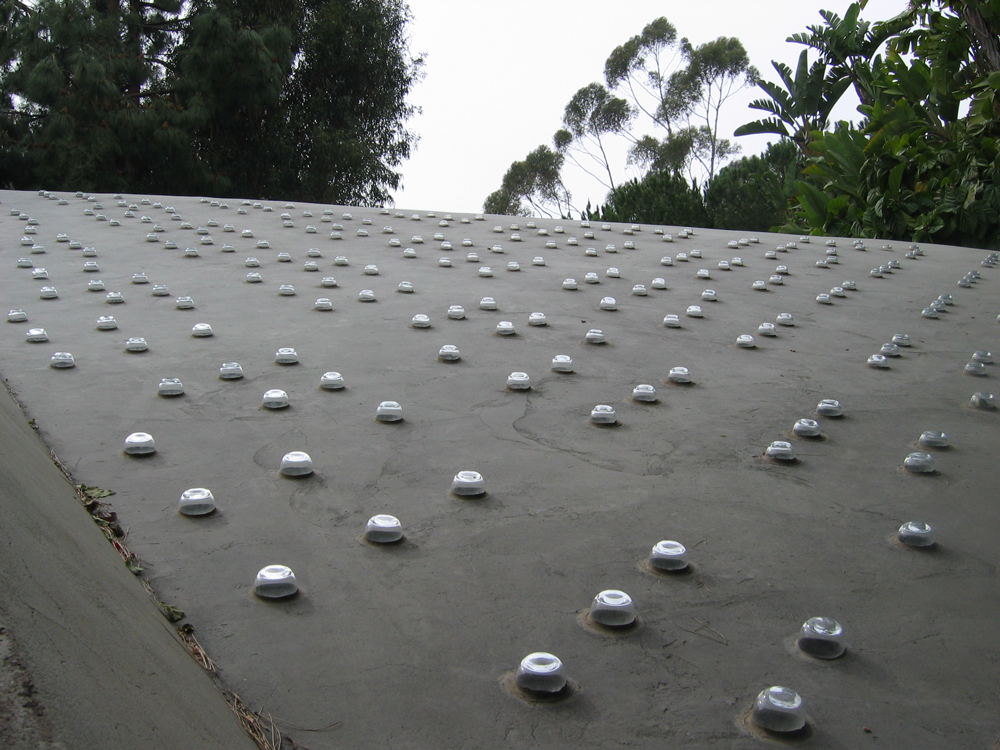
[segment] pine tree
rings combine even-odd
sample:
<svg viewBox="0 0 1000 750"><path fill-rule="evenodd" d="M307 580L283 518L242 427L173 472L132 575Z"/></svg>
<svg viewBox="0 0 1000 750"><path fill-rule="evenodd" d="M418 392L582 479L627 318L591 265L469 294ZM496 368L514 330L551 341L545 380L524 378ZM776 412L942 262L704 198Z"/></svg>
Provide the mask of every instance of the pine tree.
<svg viewBox="0 0 1000 750"><path fill-rule="evenodd" d="M381 203L400 180L395 169L407 155L415 137L404 128L412 109L405 101L421 65L407 51L408 8L399 0L195 0L42 0L34 5L7 0L0 23L0 183L7 187L220 195L242 194L328 202Z"/></svg>

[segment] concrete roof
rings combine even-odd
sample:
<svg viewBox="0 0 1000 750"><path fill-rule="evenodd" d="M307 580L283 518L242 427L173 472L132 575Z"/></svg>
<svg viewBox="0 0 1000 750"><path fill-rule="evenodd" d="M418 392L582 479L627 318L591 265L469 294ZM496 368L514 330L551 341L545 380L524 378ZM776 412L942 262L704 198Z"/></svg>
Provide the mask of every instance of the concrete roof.
<svg viewBox="0 0 1000 750"><path fill-rule="evenodd" d="M906 244L869 240L863 252L838 239L839 265L815 266L828 250L822 237L767 259L763 253L796 237L768 234L737 250L726 244L747 234L703 229L682 240L678 228L591 224L592 240L579 222L469 215L440 226L444 213L270 203L273 212L231 199L218 206L192 197L123 196L138 207L130 220L110 195L86 198L0 193L0 301L30 319L0 326L0 371L76 481L115 490L113 503L159 597L184 609L228 685L312 750L339 747L757 747L760 741L741 719L763 687L785 684L803 695L816 747L855 748L876 740L907 748L983 747L997 740L993 624L998 620L995 479L998 413L969 407L973 392L995 390L995 365L981 378L962 372L973 352L997 346L995 271L979 266L985 251L924 244L922 257L905 258ZM510 694L500 682L535 650L556 653L579 690L564 702L539 705ZM586 609L601 589L624 589L636 603L641 626L621 636L587 628ZM849 653L830 663L797 652L794 637L805 619L833 617L845 627ZM256 570L276 562L293 568L302 589L292 600L263 602L250 592ZM651 546L664 538L686 544L693 569L687 576L655 576L643 568ZM913 475L901 467L924 430L944 430L953 447L935 452L936 475ZM406 541L386 548L361 542L365 521L386 512L402 521ZM177 498L190 486L212 489L220 511L202 519L178 515ZM932 524L940 545L916 552L894 542L895 529L910 519ZM489 491L483 499L457 499L448 489L459 470L480 471ZM310 453L317 472L297 481L278 475L281 456L295 449ZM898 332L913 343L883 371L865 362ZM136 430L153 434L158 451L144 460L123 455L123 440ZM782 466L761 456L774 440L792 440L799 462ZM55 240L58 232L96 249L100 272L84 273L81 252ZM37 218L40 255L18 245L26 226L9 208ZM798 418L817 418L825 439L809 442L789 432ZM620 425L603 429L588 422L595 404L614 405ZM260 408L263 392L285 389L292 405L281 412ZM374 421L383 400L399 401L406 419L392 424ZM943 292L955 299L938 320L921 317L921 310ZM756 333L782 311L796 318L773 339ZM858 289L824 306L815 297L851 279ZM167 376L183 380L183 397L161 398L156 385ZM126 299L116 306L86 286L95 276ZM842 401L843 419L813 415L823 397ZM789 266L783 285L754 290L779 263ZM666 373L676 365L690 368L693 386L669 384ZM244 379L221 380L217 370L226 360L242 363ZM346 390L321 391L320 375L341 371ZM505 388L512 370L530 374L530 392ZM658 403L633 402L632 388L655 384ZM22 255L49 270L48 282L15 265ZM573 375L549 370L556 353L573 356ZM55 351L72 352L76 368L49 368ZM278 347L296 348L299 365L275 364ZM458 364L436 360L445 343L460 348ZM46 328L49 343L24 342L28 327ZM124 352L129 336L146 337L147 353ZM901 268L878 279L868 271L893 259ZM972 268L984 277L966 290L955 283ZM195 229L212 221L212 245L201 245ZM95 330L100 315L115 315L117 331ZM584 343L591 328L604 330L605 346ZM142 214L165 228L152 243ZM755 350L734 345L740 334L756 335ZM214 336L192 337L195 323L210 323ZM659 276L668 288L631 294ZM43 283L57 287L59 299L38 299ZM428 314L432 328L411 328L414 314ZM449 305L465 306L465 320L447 319ZM516 336L498 336L499 321L514 322ZM534 311L546 313L547 327L527 326ZM716 265L736 255L745 263L723 272ZM667 313L680 314L681 329L661 325ZM333 301L330 313L312 309L320 296ZM478 308L485 295L497 299L496 312ZM171 296L151 296L152 284L167 284ZM175 309L180 295L192 296L194 309ZM616 312L598 309L604 296L616 298ZM358 302L361 289L374 290L377 302ZM702 305L704 318L686 317L688 305ZM717 290L718 302L701 302L706 287ZM83 214L88 207L121 225ZM699 248L702 259L675 260Z"/></svg>

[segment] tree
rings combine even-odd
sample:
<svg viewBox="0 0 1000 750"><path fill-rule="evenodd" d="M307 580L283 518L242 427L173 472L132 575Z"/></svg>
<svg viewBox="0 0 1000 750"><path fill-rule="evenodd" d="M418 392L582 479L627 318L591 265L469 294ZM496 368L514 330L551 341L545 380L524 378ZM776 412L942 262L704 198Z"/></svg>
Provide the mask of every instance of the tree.
<svg viewBox="0 0 1000 750"><path fill-rule="evenodd" d="M521 196L514 194L503 186L489 195L484 201L483 208L485 213L498 215L513 216L531 215L531 211L523 208L522 205Z"/></svg>
<svg viewBox="0 0 1000 750"><path fill-rule="evenodd" d="M694 83L691 106L691 115L699 124L692 153L707 174L706 186L710 184L721 162L739 153L739 147L727 139L719 137L719 119L722 108L727 100L744 87L755 84L759 76L755 68L751 66L746 51L737 38L721 37L692 49L689 44L684 48L689 61L689 76Z"/></svg>
<svg viewBox="0 0 1000 750"><path fill-rule="evenodd" d="M534 210L546 216L568 216L572 210L571 197L561 180L561 171L564 161L563 154L543 145L530 152L524 160L513 162L505 174L500 189L488 196L484 204L484 210L488 213L508 215L531 215Z"/></svg>
<svg viewBox="0 0 1000 750"><path fill-rule="evenodd" d="M938 96L943 98L950 120L957 116L959 101L972 98L972 114L979 119L1000 120L1000 98L994 94L996 87L990 82L992 76L1000 70L1000 2L996 0L912 0L909 10L900 17L913 27L898 35L891 46L897 53L914 55L930 66Z"/></svg>
<svg viewBox="0 0 1000 750"><path fill-rule="evenodd" d="M5 2L0 51L4 63L0 119L0 181L8 185L101 191L165 192L228 195L236 189L249 194L331 202L376 203L386 201L400 178L394 169L407 155L414 138L403 126L411 111L404 98L418 75L420 61L408 57L405 32L409 12L400 0L190 0L41 0L33 5Z"/></svg>
<svg viewBox="0 0 1000 750"><path fill-rule="evenodd" d="M785 140L769 145L763 154L746 157L732 162L721 169L705 191L704 202L714 228L748 231L772 231L788 223L790 218L789 201L794 191L794 183L801 173L800 152L790 140Z"/></svg>
<svg viewBox="0 0 1000 750"><path fill-rule="evenodd" d="M604 137L611 135L629 135L628 127L636 112L624 99L612 96L605 87L597 83L592 83L577 91L565 108L563 120L564 128L555 133L554 142L559 152L570 155L576 164L600 181L609 189L613 189L615 185L613 174L604 143ZM600 166L608 176L606 181L581 165L573 155L574 151L585 154Z"/></svg>
<svg viewBox="0 0 1000 750"><path fill-rule="evenodd" d="M403 126L414 110L405 100L419 73L415 63L405 54L409 13L401 0L354 0L347 2L304 0L304 23L297 62L282 94L284 143L294 145L288 158L274 161L274 168L285 166L270 190L288 192L300 185L312 195L322 195L325 202L356 205L375 205L391 201L390 190L398 187L400 178L395 168L409 156L415 137Z"/></svg>
<svg viewBox="0 0 1000 750"><path fill-rule="evenodd" d="M697 185L691 185L679 174L667 172L651 172L641 179L628 181L609 193L605 204L592 210L588 207L585 216L609 221L638 222L666 225L696 226L753 231L770 231L786 224L790 217L789 201L801 169L800 154L794 144L787 140L769 145L764 154L741 159L723 167L702 194Z"/></svg>
<svg viewBox="0 0 1000 750"><path fill-rule="evenodd" d="M173 99L182 110L193 114L192 121L177 124L190 137L187 156L201 172L197 181L205 186L192 192L231 195L237 187L251 195L304 195L306 191L284 192L276 179L286 167L292 149L287 146L285 129L287 121L283 98L297 52L292 30L288 25L274 25L268 17L254 19L263 25L255 28L242 25L246 19L231 16L216 7L207 6L188 19L184 40L173 52L168 82L175 92Z"/></svg>
<svg viewBox="0 0 1000 750"><path fill-rule="evenodd" d="M640 33L612 51L605 63L605 79L610 90L627 89L634 106L645 114L672 137L677 123L689 109L694 90L691 80L682 69L686 39L678 39L676 28L663 16L648 24Z"/></svg>
<svg viewBox="0 0 1000 750"><path fill-rule="evenodd" d="M685 171L691 163L698 138L697 128L690 126L688 119L699 96L699 83L690 66L691 45L687 39L679 37L676 28L663 16L651 22L638 34L612 51L605 63L605 79L610 90L623 92L628 98L635 112L642 113L651 124L666 134L661 138L647 134L633 139L628 158L628 164L643 170L655 171L664 169L675 172Z"/></svg>
<svg viewBox="0 0 1000 750"><path fill-rule="evenodd" d="M633 222L706 227L711 226L711 220L705 208L701 192L697 185L691 186L682 175L663 172L655 172L647 175L641 180L631 180L619 186L609 194L603 207L599 207L591 214L606 221Z"/></svg>
<svg viewBox="0 0 1000 750"><path fill-rule="evenodd" d="M628 158L628 165L641 167L650 172L667 172L679 174L687 170L697 146L699 133L697 128L686 128L676 131L673 135L660 140L648 134L639 138L630 150Z"/></svg>
<svg viewBox="0 0 1000 750"><path fill-rule="evenodd" d="M648 24L642 32L614 50L605 63L605 77L610 90L626 93L635 111L644 113L651 122L666 133L662 139L646 136L634 138L629 163L653 169L685 170L693 161L699 164L709 184L721 162L739 151L738 146L718 135L718 120L722 106L738 90L756 81L757 74L738 38L720 37L695 48L686 37L679 39L675 27L665 18L661 17Z"/></svg>
<svg viewBox="0 0 1000 750"><path fill-rule="evenodd" d="M122 171L135 179L151 170L184 168L175 151L181 144L169 124L180 117L190 122L191 116L169 108L167 98L150 95L150 88L165 89L166 71L161 61L171 33L179 27L179 2L156 7L142 2L123 10L114 3L104 3L91 7L79 1L58 2L48 0L33 6L20 6L4 32L4 45L8 66L3 82L6 109L4 119L19 128L19 141L6 145L24 156L29 166L29 175L18 175L23 184L37 181L51 186L78 185L94 190L105 179L119 187ZM151 144L156 143L165 160L155 160ZM117 136L118 127L132 131L125 140Z"/></svg>
<svg viewBox="0 0 1000 750"><path fill-rule="evenodd" d="M722 37L695 48L686 38L679 38L676 28L663 16L650 22L639 33L612 51L605 62L605 84L594 82L578 90L564 109L563 127L554 134L555 151L602 183L611 196L619 191L607 145L610 138L626 139L630 144L625 168L640 175L662 172L678 176L687 173L692 187L702 175L708 185L723 162L740 151L731 140L718 136L719 112L729 98L740 88L756 80L756 70L750 66L746 52L737 39ZM497 209L528 210L520 200L525 193L509 188L506 175L503 187L488 198L488 205ZM654 127L659 133L636 135L638 121ZM676 181L667 181L671 190L676 190ZM635 179L636 186L645 180Z"/></svg>

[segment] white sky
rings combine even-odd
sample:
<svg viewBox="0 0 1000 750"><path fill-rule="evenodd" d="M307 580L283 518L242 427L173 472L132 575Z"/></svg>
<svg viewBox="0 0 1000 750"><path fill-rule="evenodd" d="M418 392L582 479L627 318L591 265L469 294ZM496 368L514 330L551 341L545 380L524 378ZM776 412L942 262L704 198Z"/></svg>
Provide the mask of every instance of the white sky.
<svg viewBox="0 0 1000 750"><path fill-rule="evenodd" d="M850 0L703 0L699 2L671 0L505 0L501 2L459 2L455 0L408 0L414 18L411 28L411 53L425 55L425 77L411 93L411 102L423 110L408 126L421 137L412 158L401 166L404 186L395 193L396 206L410 209L478 213L486 196L498 188L508 166L542 144L551 145L552 134L561 127L563 108L577 90L592 82L603 82L603 67L608 54L658 16L665 16L696 46L721 36L736 36L744 45L752 62L768 80L777 80L771 59L794 66L802 47L784 41L790 35L822 22L818 12L824 8L843 16ZM757 88L743 90L726 104L722 133L729 136L737 126L766 115L745 105L764 94ZM603 203L605 188L568 163L562 174L576 205ZM872 21L888 19L905 9L907 0L871 0L861 17ZM771 136L750 136L736 139L746 155L762 152ZM848 93L837 113L841 119L852 119L856 103ZM617 181L627 178L623 148L616 176Z"/></svg>

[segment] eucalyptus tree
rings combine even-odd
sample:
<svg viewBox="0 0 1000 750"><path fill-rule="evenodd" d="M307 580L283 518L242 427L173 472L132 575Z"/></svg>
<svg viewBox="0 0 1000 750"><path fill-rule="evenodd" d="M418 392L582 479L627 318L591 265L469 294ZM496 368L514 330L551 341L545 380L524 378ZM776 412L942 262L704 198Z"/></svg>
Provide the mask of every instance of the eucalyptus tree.
<svg viewBox="0 0 1000 750"><path fill-rule="evenodd" d="M612 90L626 91L633 105L670 136L683 124L683 118L689 111L696 93L696 84L686 70L689 45L687 39L678 37L677 29L663 16L646 25L641 32L613 50L605 62L604 72L607 85Z"/></svg>
<svg viewBox="0 0 1000 750"><path fill-rule="evenodd" d="M661 172L689 178L689 189L701 179L708 184L723 162L740 149L718 133L719 114L728 99L739 89L756 81L756 73L738 39L722 37L697 47L678 35L676 28L663 16L647 24L642 31L612 50L604 65L604 83L593 82L577 90L564 109L562 127L554 135L555 150L570 163L586 171L613 194L621 181L615 178L623 168L641 176ZM490 196L489 205L510 207L521 204L502 189ZM628 143L625 165L616 164L609 145L614 141Z"/></svg>
<svg viewBox="0 0 1000 750"><path fill-rule="evenodd" d="M689 68L690 44L687 39L679 36L675 26L666 17L660 17L647 24L642 31L614 49L605 62L604 75L608 88L626 96L635 113L640 113L655 129L665 133L662 137L648 133L632 138L627 163L642 170L681 172L690 164L697 137L686 121L698 94L697 83Z"/></svg>
<svg viewBox="0 0 1000 750"><path fill-rule="evenodd" d="M713 178L721 162L740 151L735 144L719 135L718 126L720 112L726 101L739 90L756 82L757 72L750 64L747 53L738 39L725 36L695 47L687 38L678 37L676 29L666 18L661 17L648 24L643 31L612 51L605 64L605 79L610 89L627 96L635 111L643 113L653 125L665 134L661 137L646 135L633 138L629 157L631 163L653 170L665 169L682 171L693 163L699 164L707 185Z"/></svg>
<svg viewBox="0 0 1000 750"><path fill-rule="evenodd" d="M692 155L701 165L707 176L706 186L711 183L721 162L739 153L739 147L727 138L722 138L719 133L719 122L721 111L726 102L741 89L755 84L759 77L757 70L751 65L746 50L738 39L731 37L721 37L694 48L687 45L686 52L689 62L689 78L694 82L694 94L691 102L690 119L698 123Z"/></svg>
<svg viewBox="0 0 1000 750"><path fill-rule="evenodd" d="M579 166L597 179L610 190L614 189L615 183L611 164L605 145L605 139L611 136L620 135L630 138L629 126L636 113L634 108L624 99L612 96L604 86L598 83L592 83L577 91L565 108L563 119L564 128L555 133L554 141L558 151L569 156ZM590 158L607 176L597 175L582 165L575 157L575 153L583 154Z"/></svg>
<svg viewBox="0 0 1000 750"><path fill-rule="evenodd" d="M531 215L536 212L549 217L568 217L572 211L571 196L561 179L561 171L565 158L562 153L542 144L528 154L524 160L513 162L504 175L500 188L489 196L484 203L484 210L488 213L507 215Z"/></svg>

